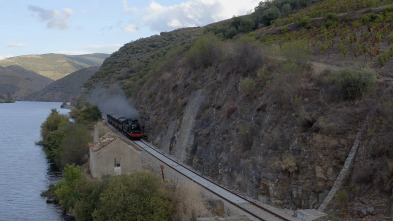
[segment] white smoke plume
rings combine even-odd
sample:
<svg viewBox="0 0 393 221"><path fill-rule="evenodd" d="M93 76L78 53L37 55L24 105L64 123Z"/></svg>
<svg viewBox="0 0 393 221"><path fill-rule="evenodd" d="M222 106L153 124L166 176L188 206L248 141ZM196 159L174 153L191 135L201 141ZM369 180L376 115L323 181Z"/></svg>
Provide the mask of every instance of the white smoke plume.
<svg viewBox="0 0 393 221"><path fill-rule="evenodd" d="M139 115L137 110L133 107L129 99L125 95L121 88L116 85L109 88L98 86L95 88L88 98L89 102L99 107L99 108L103 114L111 114L115 115L119 117L124 117L134 119L138 119Z"/></svg>

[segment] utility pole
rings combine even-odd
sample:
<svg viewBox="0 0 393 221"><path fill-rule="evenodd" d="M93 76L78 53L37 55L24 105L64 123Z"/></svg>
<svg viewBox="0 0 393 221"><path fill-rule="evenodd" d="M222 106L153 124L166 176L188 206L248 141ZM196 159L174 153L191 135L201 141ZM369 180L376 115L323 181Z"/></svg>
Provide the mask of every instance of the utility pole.
<svg viewBox="0 0 393 221"><path fill-rule="evenodd" d="M162 178L164 182L165 180L163 169L164 171L164 165L160 165L161 170L162 174Z"/></svg>

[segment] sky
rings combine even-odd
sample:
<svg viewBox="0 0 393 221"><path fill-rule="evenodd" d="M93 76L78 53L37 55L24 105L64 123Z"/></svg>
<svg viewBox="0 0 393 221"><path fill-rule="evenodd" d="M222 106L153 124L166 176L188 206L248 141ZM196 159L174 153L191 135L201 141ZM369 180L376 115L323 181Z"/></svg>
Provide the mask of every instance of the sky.
<svg viewBox="0 0 393 221"><path fill-rule="evenodd" d="M0 59L23 55L53 53L60 53L73 55L95 53L113 53L126 43L163 32L185 27L196 27L227 19L232 17L251 13L261 0L157 0L153 1L131 0L0 0L0 25L1 31L0 40Z"/></svg>

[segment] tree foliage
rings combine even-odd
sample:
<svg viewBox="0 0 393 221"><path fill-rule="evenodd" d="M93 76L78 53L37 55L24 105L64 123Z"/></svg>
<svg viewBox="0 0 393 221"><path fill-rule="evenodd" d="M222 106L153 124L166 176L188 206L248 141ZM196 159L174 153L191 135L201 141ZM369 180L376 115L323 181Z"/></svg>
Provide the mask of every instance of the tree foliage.
<svg viewBox="0 0 393 221"><path fill-rule="evenodd" d="M53 109L51 113L46 120L41 126L41 133L43 141L44 150L49 160L54 163L57 168L62 169L68 164L72 164L81 165L86 162L86 156L88 152L88 143L92 141L92 138L87 129L101 117L101 113L96 106L88 105L90 106L85 107L78 111L74 111L73 113L76 123L71 123L67 116L59 114L56 109Z"/></svg>
<svg viewBox="0 0 393 221"><path fill-rule="evenodd" d="M374 86L375 82L375 72L368 70L362 69L364 70L358 70L351 68L345 68L340 70L338 74L333 78L334 83L340 88L340 94L343 99L348 100L353 100L357 99L370 92Z"/></svg>
<svg viewBox="0 0 393 221"><path fill-rule="evenodd" d="M221 37L225 39L230 39L240 33L247 33L253 31L257 29L262 25L267 26L271 25L272 21L281 17L286 16L291 13L295 10L301 9L310 5L313 0L273 0L269 1L261 1L252 14L240 17L235 17L227 24L220 26L213 27L207 28L207 32L212 32L216 35Z"/></svg>
<svg viewBox="0 0 393 221"><path fill-rule="evenodd" d="M252 96L255 92L256 88L256 84L255 81L250 78L246 78L241 80L240 81L240 91L245 94L249 96Z"/></svg>
<svg viewBox="0 0 393 221"><path fill-rule="evenodd" d="M68 208L71 211L75 204L81 197L79 190L78 192L78 183L81 179L85 178L84 177L80 168L78 168L80 167L73 164L72 165L68 165L64 168L63 173L63 177L61 181L56 185L55 193L58 198L60 203L64 208Z"/></svg>
<svg viewBox="0 0 393 221"><path fill-rule="evenodd" d="M218 61L219 61L222 55L221 41L216 37L212 35L207 35L205 36L200 38L194 42L187 55L187 59L189 63L193 68L202 67L207 67L212 65Z"/></svg>
<svg viewBox="0 0 393 221"><path fill-rule="evenodd" d="M74 118L75 122L81 124L88 126L92 126L94 123L101 119L102 119L102 114L98 107L94 105L88 104L86 105L78 108L74 108L71 113L72 118Z"/></svg>
<svg viewBox="0 0 393 221"><path fill-rule="evenodd" d="M52 109L50 114L47 118L45 122L41 125L41 134L44 143L46 142L50 133L57 130L63 126L68 124L70 123L68 117L65 115L59 114L59 113L56 109Z"/></svg>
<svg viewBox="0 0 393 221"><path fill-rule="evenodd" d="M129 176L124 175L112 178L108 185L100 195L100 205L93 213L94 220L157 220L168 220L173 213L173 209L171 203L171 195L159 178L155 174L144 172L139 172Z"/></svg>
<svg viewBox="0 0 393 221"><path fill-rule="evenodd" d="M59 154L59 160L58 164L62 167L64 167L68 164L72 164L81 165L86 162L86 156L88 153L88 143L92 141L92 138L89 132L83 125L77 124L71 124L64 128L64 136L60 145Z"/></svg>

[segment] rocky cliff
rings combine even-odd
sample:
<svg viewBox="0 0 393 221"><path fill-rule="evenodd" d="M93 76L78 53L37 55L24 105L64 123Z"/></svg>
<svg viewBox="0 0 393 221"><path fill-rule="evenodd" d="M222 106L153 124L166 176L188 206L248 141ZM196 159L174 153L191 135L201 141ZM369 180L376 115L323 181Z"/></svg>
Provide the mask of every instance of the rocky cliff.
<svg viewBox="0 0 393 221"><path fill-rule="evenodd" d="M125 45L104 62L103 66L85 85L86 95L98 84L108 87L118 83L139 112L140 119L151 142L207 176L252 197L284 208L318 208L327 196L340 172L354 143L359 144L353 167L347 168L348 173L342 180L342 185L327 209L340 216L349 212L352 217L363 217L377 214L382 218L393 211L393 154L391 142L393 138L392 73L392 46L388 37L391 33L393 10L386 2L324 0L293 15L272 21L273 26L263 27L247 34L237 33L234 38L221 34L243 23L237 18L209 27L182 29L135 41ZM355 143L356 135L365 124L362 135ZM378 10L370 10L378 5Z"/></svg>
<svg viewBox="0 0 393 221"><path fill-rule="evenodd" d="M224 61L210 67L199 69L187 68L181 60L177 66L169 71L160 73L148 87L142 89L136 100L141 116L150 118L145 123L149 139L164 150L190 165L202 173L245 193L255 198L262 198L277 205L292 208L317 208L322 202L329 191L341 168L353 143L358 130L370 108L366 100L354 103L335 100L330 101L326 93L330 90L324 86L318 85L317 80L323 78L321 73L317 73L311 69L303 70L306 77L301 77L302 73L294 73L298 79L282 79L276 76L267 81L257 74L258 69L245 73L229 67L234 61ZM242 89L241 84L246 75L255 80L255 90L247 95ZM268 58L260 60L260 67L281 69L277 67L270 67ZM278 89L273 85L280 85L279 91L282 95L272 94Z"/></svg>

